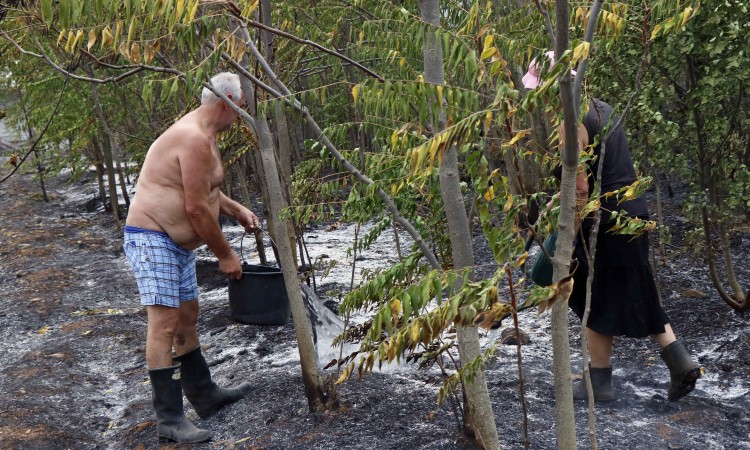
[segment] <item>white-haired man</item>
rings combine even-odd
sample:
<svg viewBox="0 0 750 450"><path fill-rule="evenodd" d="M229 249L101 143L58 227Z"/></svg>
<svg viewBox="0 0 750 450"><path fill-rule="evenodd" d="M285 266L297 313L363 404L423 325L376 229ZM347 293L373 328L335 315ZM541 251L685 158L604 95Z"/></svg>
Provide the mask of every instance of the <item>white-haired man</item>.
<svg viewBox="0 0 750 450"><path fill-rule="evenodd" d="M139 176L136 194L129 209L124 236L124 250L133 271L148 319L146 359L152 386L153 405L157 415L157 435L160 441L203 442L211 439L211 432L195 427L184 415L182 391L200 417L205 418L227 404L238 400L249 394L250 386L246 383L234 389L221 389L212 381L206 361L202 355L196 325L199 311L197 285L193 250L205 243L218 259L221 272L238 280L242 275L240 260L227 241L218 224L219 214L234 218L249 232L259 227L259 220L253 212L224 195L219 189L224 175L216 138L218 132L230 128L239 116L229 104L206 88L203 92L200 106L177 121L155 140L148 151ZM238 75L229 73L221 73L210 79L213 86L240 107L245 104Z"/></svg>

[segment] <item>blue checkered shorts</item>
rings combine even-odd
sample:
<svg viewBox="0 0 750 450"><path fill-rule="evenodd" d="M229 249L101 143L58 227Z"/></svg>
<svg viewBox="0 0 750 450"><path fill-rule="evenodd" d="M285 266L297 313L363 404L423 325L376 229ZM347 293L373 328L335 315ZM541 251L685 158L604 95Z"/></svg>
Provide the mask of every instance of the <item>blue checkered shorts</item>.
<svg viewBox="0 0 750 450"><path fill-rule="evenodd" d="M154 305L160 305L178 308L181 301L188 301L197 299L198 293L194 253L175 244L166 233L127 226L125 228L123 249L135 276L141 299L141 304L145 306Z"/></svg>

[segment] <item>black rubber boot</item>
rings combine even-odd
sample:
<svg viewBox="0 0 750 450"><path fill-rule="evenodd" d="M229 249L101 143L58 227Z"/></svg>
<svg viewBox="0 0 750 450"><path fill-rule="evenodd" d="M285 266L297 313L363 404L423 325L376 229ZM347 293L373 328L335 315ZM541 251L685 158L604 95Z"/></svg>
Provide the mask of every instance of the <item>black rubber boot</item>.
<svg viewBox="0 0 750 450"><path fill-rule="evenodd" d="M182 390L180 380L180 373L179 366L148 370L152 386L153 404L157 417L157 434L159 442L195 443L208 441L212 439L211 432L197 428L184 415Z"/></svg>
<svg viewBox="0 0 750 450"><path fill-rule="evenodd" d="M200 346L183 355L173 358L181 363L182 379L182 387L185 395L201 418L209 417L225 405L238 401L247 395L251 390L250 384L244 383L235 389L226 389L218 387L212 380L207 363L201 352Z"/></svg>
<svg viewBox="0 0 750 450"><path fill-rule="evenodd" d="M594 368L590 367L589 370L594 398L598 402L609 401L614 400L614 391L612 383L612 368ZM584 380L580 380L573 385L573 396L574 400L588 400L588 394Z"/></svg>
<svg viewBox="0 0 750 450"><path fill-rule="evenodd" d="M668 399L675 402L688 394L694 389L697 379L701 378L703 374L703 368L692 360L690 355L680 341L675 341L664 348L661 352L661 357L665 362L670 371L671 381L668 393Z"/></svg>

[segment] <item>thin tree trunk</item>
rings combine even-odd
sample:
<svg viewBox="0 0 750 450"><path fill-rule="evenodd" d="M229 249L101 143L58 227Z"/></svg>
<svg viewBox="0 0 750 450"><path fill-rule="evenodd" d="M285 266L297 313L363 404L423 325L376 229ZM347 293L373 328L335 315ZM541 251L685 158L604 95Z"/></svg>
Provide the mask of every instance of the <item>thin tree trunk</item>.
<svg viewBox="0 0 750 450"><path fill-rule="evenodd" d="M98 138L95 136L92 138L91 151L93 155L92 159L95 166L97 176L99 197L106 210L106 191L104 181L104 174L105 170L102 162L103 158Z"/></svg>
<svg viewBox="0 0 750 450"><path fill-rule="evenodd" d="M578 106L574 102L570 71L566 70L559 79L560 91L560 98L563 110L565 133L565 143L562 157L563 169L561 183L560 212L553 278L556 282L569 274L573 240L576 205L576 178L578 163ZM572 389L572 381L568 327L568 302L557 301L552 309L553 368L554 374L555 406L557 433L557 449L567 450L576 448L576 436ZM564 0L555 3L556 23L555 57L558 62L562 53L569 48L569 15L568 2Z"/></svg>
<svg viewBox="0 0 750 450"><path fill-rule="evenodd" d="M291 202L291 177L292 173L291 150L287 121L284 109L284 104L280 101L275 101L275 127L277 139L279 144L278 153L279 158L277 162L282 179L283 188L288 197L287 200ZM299 260L296 243L297 239L294 224L290 219L286 221L288 229L287 233L291 239L290 246L294 254L295 261L299 267Z"/></svg>
<svg viewBox="0 0 750 450"><path fill-rule="evenodd" d="M326 398L318 370L318 359L314 344L311 325L304 302L297 274L297 269L284 221L279 219L279 215L283 209L288 206L283 196L281 182L275 161L275 155L272 138L265 115L260 113L256 121L259 137L260 152L262 156L265 170L263 176L271 194L270 208L272 216L276 218L273 222L275 227L276 235L282 238L276 240L280 262L290 303L298 346L304 387L310 410L317 411L325 409Z"/></svg>
<svg viewBox="0 0 750 450"><path fill-rule="evenodd" d="M100 125L100 129L101 147L108 178L108 188L113 215L118 228L122 228L121 217L117 192L117 182L113 160L112 144L114 139L102 107L97 84L93 83L91 85L92 98L94 103L94 109ZM84 69L90 76L92 73L91 69L84 65Z"/></svg>
<svg viewBox="0 0 750 450"><path fill-rule="evenodd" d="M121 192L123 196L126 209L128 209L130 205L129 195L127 191L127 187L125 179L124 172L120 159L121 158L117 158L116 163L116 170Z"/></svg>
<svg viewBox="0 0 750 450"><path fill-rule="evenodd" d="M42 191L44 201L48 204L49 200L44 181L44 171L42 163L38 152L35 147L33 151L35 160L37 167L40 183L40 187ZM30 124L30 122L26 108L26 106L24 103L23 108L27 131L28 138L29 142L34 142L33 133Z"/></svg>
<svg viewBox="0 0 750 450"><path fill-rule="evenodd" d="M454 267L457 271L468 268L473 273L474 259L469 222L460 185L457 152L455 146L449 146L442 158L439 176L441 195L446 215L451 244ZM464 407L464 427L474 435L480 447L487 449L499 449L500 445L487 385L484 369L479 367L472 379L462 378L466 401ZM440 23L439 0L422 0L421 5L421 19L431 25L425 32L424 55L425 82L437 84L444 84L443 59L441 41L435 37L433 26L438 27ZM458 351L461 363L466 365L481 355L477 326L459 326L457 328ZM432 105L441 110L438 126L439 131L444 129L446 123L443 105ZM464 281L458 281L454 289L460 292Z"/></svg>

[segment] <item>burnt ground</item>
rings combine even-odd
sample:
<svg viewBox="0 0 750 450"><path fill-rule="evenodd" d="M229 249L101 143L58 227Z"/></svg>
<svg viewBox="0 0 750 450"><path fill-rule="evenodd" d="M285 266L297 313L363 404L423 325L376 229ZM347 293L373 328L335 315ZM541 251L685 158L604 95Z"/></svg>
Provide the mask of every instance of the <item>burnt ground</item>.
<svg viewBox="0 0 750 450"><path fill-rule="evenodd" d="M26 174L0 185L0 449L144 449L167 448L225 449L457 449L474 448L461 434L451 404L436 405L439 371L401 367L340 385L341 409L320 415L308 412L296 355L293 326L267 327L237 324L229 319L224 282L215 264L199 263L203 310L199 327L206 356L220 385L250 381L256 387L250 396L203 421L187 406L186 411L198 426L214 431L214 441L205 445L157 445L144 357L145 315L138 302L136 287L121 251L122 236L105 213L86 213L85 198L71 193L92 192L91 185L70 188L60 180L51 181L52 202L40 202L36 183ZM667 263L658 270L665 306L679 335L708 371L692 395L675 404L666 401L667 372L658 356L657 345L647 340L617 339L613 360L618 400L596 408L599 449L750 449L750 329L747 316L734 314L714 293L699 257L689 253L682 240L678 198L667 201L674 238ZM553 385L548 315L525 314L521 317L532 342L523 348L530 448L555 449ZM496 360L486 371L503 448L523 448L522 411L519 396L515 347L501 346ZM576 405L579 448L587 448L585 405ZM737 261L748 261L750 246L746 233L735 238ZM580 367L577 320L571 316L571 343L574 367ZM748 286L748 266L740 264L740 280Z"/></svg>

